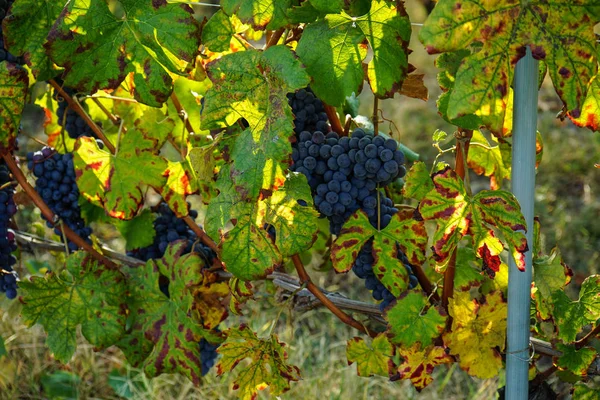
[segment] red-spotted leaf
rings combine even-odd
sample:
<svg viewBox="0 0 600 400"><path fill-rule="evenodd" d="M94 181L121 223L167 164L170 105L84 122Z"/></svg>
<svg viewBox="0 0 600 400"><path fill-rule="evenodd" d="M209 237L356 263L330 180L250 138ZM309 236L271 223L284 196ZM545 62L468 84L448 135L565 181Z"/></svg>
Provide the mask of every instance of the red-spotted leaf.
<svg viewBox="0 0 600 400"><path fill-rule="evenodd" d="M77 174L77 183L83 196L93 203L105 209L108 215L121 219L131 219L136 215L143 205L143 190L144 184L153 187L159 192L163 192L167 180L163 175L167 169L167 161L158 155L161 144L158 140L134 128L121 135L118 154L113 155L105 150L100 150L93 138L83 137L78 141L75 152L74 161Z"/></svg>
<svg viewBox="0 0 600 400"><path fill-rule="evenodd" d="M189 211L186 200L187 195L194 193L195 189L194 180L187 161L183 162L176 162L168 161L166 169L163 174L166 178L166 184L162 187L161 196L167 203L173 212L180 218L187 216Z"/></svg>
<svg viewBox="0 0 600 400"><path fill-rule="evenodd" d="M432 374L435 367L443 364L452 363L452 357L446 353L446 348L439 346L430 346L424 347L417 343L410 347L403 347L399 351L404 361L398 368L401 379L410 379L416 390L420 391L432 382L433 378Z"/></svg>
<svg viewBox="0 0 600 400"><path fill-rule="evenodd" d="M0 65L0 149L5 148L11 148L14 144L21 120L21 116L25 103L29 81L27 71L12 63L2 62Z"/></svg>
<svg viewBox="0 0 600 400"><path fill-rule="evenodd" d="M564 345L558 342L557 349L563 353L558 359L556 363L557 367L561 370L569 371L571 373L581 376L586 376L588 369L597 356L597 352L594 348L586 347L578 350L575 345Z"/></svg>
<svg viewBox="0 0 600 400"><path fill-rule="evenodd" d="M171 73L182 74L185 67L181 60L189 62L193 60L199 46L200 30L191 8L186 5L169 3L165 0L142 2L135 0L120 0L119 7L111 9L105 0L73 0L69 5L69 10L64 11L50 32L45 46L53 62L65 68L64 83L85 92L94 92L100 89L117 89L129 74L133 74L134 96L142 103L157 107L167 100L173 89Z"/></svg>
<svg viewBox="0 0 600 400"><path fill-rule="evenodd" d="M231 152L232 161L230 174L236 185L236 189L244 199L266 198L275 190L283 185L291 147L289 139L293 132L293 116L287 98L287 94L307 85L309 81L308 76L289 48L285 46L274 46L263 52L245 51L226 55L208 65L207 73L214 86L206 93L202 118L202 125L205 130L234 124L239 118L244 118L250 126L237 137Z"/></svg>
<svg viewBox="0 0 600 400"><path fill-rule="evenodd" d="M19 282L19 287L23 303L22 316L27 324L32 325L39 322L48 334L47 345L59 362L68 363L77 348L77 330L79 325L85 338L95 347L104 348L113 345L125 334L126 312L126 287L123 275L119 271L107 269L84 252L77 252L67 258L65 270L58 274L50 273L43 277L38 276Z"/></svg>
<svg viewBox="0 0 600 400"><path fill-rule="evenodd" d="M419 201L423 199L428 192L433 188L433 184L429 172L425 163L418 161L420 162L415 162L405 177L405 183L402 190L403 196L415 199Z"/></svg>
<svg viewBox="0 0 600 400"><path fill-rule="evenodd" d="M201 362L198 342L202 337L214 339L209 332L193 319L191 311L194 300L190 287L199 283L202 278L200 268L203 263L197 254L182 255L186 246L185 241L177 241L168 247L163 258L149 261L144 265L131 270L130 289L132 293L134 316L134 329L142 331L146 340L152 342L152 350L141 366L149 376L154 377L164 373L179 373L187 377L196 385L200 384L201 374ZM162 292L159 286L160 274L169 279L169 298Z"/></svg>
<svg viewBox="0 0 600 400"><path fill-rule="evenodd" d="M583 282L580 290L579 299L576 301L571 301L564 291L558 290L553 293L552 298L554 310L554 320L558 328L558 337L566 343L573 342L578 334L585 325L596 322L600 317L600 275L592 275Z"/></svg>
<svg viewBox="0 0 600 400"><path fill-rule="evenodd" d="M439 307L429 306L427 297L424 293L417 291L410 291L404 293L391 308L387 309L384 316L388 322L388 335L392 343L405 347L409 347L416 343L421 343L422 346L429 346L435 338L439 336L443 331L445 327L447 316L443 308Z"/></svg>
<svg viewBox="0 0 600 400"><path fill-rule="evenodd" d="M299 369L295 366L288 364L287 360L288 356L284 348L285 344L280 342L275 334L265 339L258 338L254 332L245 325L242 325L238 328L230 328L225 332L227 339L217 350L222 356L216 367L218 375L231 371L243 360L250 358L250 364L239 369L233 386L234 390L240 390L239 396L244 399L254 399L259 391L269 387L271 395L276 396L281 394L290 389L290 381L297 381L301 378Z"/></svg>
<svg viewBox="0 0 600 400"><path fill-rule="evenodd" d="M582 127L586 127L594 131L600 131L600 79L597 74L590 82L588 87L586 96L582 106L582 111L578 117L574 117L572 113L568 114L569 118L577 125Z"/></svg>
<svg viewBox="0 0 600 400"><path fill-rule="evenodd" d="M229 308L234 314L238 315L242 315L241 305L246 303L248 300L252 299L254 294L253 289L251 282L245 281L235 278L231 278L229 282L229 287L231 294L231 298Z"/></svg>
<svg viewBox="0 0 600 400"><path fill-rule="evenodd" d="M370 223L366 214L359 210L350 217L343 227L339 235L332 245L331 250L331 257L334 269L338 272L346 272L350 270L361 249L365 244L377 231Z"/></svg>
<svg viewBox="0 0 600 400"><path fill-rule="evenodd" d="M379 333L372 341L370 345L362 338L355 337L347 342L346 354L349 365L356 363L357 367L357 372L359 376L367 377L375 375L389 376L391 368L394 366L392 359L396 350L384 333Z"/></svg>
<svg viewBox="0 0 600 400"><path fill-rule="evenodd" d="M471 236L473 246L477 253L478 257L482 258L486 268L497 273L501 263L499 255L503 248L502 242L494 234L493 228L501 232L504 239L519 268L524 269L525 263L524 254L528 249L525 236L526 224L517 201L511 193L503 191L482 191L474 196L469 196L466 192L463 182L451 168L447 167L433 175L434 187L420 203L419 210L423 218L437 222L437 229L434 235L432 248L436 259L441 265L445 263L462 238L466 235Z"/></svg>
<svg viewBox="0 0 600 400"><path fill-rule="evenodd" d="M227 282L218 282L218 275L207 270L202 270L202 282L194 290L194 308L198 313L202 320L202 325L207 329L215 329L221 322L227 318L228 314L228 309L226 299L229 296L230 292Z"/></svg>
<svg viewBox="0 0 600 400"><path fill-rule="evenodd" d="M597 71L596 57L597 49L593 26L600 21L600 6L594 2L522 2L515 0L501 2L440 0L420 31L420 39L431 53L450 52L468 48L475 42L481 43L481 49L465 57L457 71L454 85L448 101L447 115L450 120L463 116L475 114L481 117L483 123L499 136L502 132L509 88L512 83L514 66L525 53L525 47L530 46L534 58L545 61L556 90L569 112L576 118L581 115L581 107L588 83Z"/></svg>
<svg viewBox="0 0 600 400"><path fill-rule="evenodd" d="M412 265L422 265L425 261L425 254L428 238L424 222L414 218L415 209L402 209L394 215L386 228L375 232L373 243L373 255L374 259L373 270L375 274L388 290L397 297L408 287L408 275L406 267L401 260L403 253Z"/></svg>

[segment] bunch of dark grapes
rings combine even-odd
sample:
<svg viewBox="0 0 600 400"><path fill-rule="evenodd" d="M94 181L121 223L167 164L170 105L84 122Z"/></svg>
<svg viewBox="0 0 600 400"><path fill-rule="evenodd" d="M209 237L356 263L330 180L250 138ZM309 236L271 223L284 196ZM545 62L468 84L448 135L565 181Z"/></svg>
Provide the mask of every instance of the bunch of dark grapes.
<svg viewBox="0 0 600 400"><path fill-rule="evenodd" d="M18 64L24 64L22 57L17 57L12 54L5 48L3 34L0 28L0 62L5 61ZM8 12L11 5L13 4L14 0L0 0L0 26Z"/></svg>
<svg viewBox="0 0 600 400"><path fill-rule="evenodd" d="M92 231L90 227L86 226L81 214L81 210L78 202L79 198L79 190L75 178L75 172L72 153L60 154L50 147L44 147L41 151L31 152L27 154L28 167L36 179L35 189L53 212L70 228L79 236L87 242L91 244L89 237ZM47 222L48 227L54 228L54 232L62 238L62 232L58 223ZM79 248L75 243L68 241L68 250L75 251Z"/></svg>
<svg viewBox="0 0 600 400"><path fill-rule="evenodd" d="M9 223L11 218L17 211L16 205L13 198L14 190L11 180L9 171L4 162L0 162L0 293L5 293L6 297L13 300L17 294L17 276L15 271L13 271L13 266L16 262L16 258L11 253L17 249L14 232L9 229Z"/></svg>
<svg viewBox="0 0 600 400"><path fill-rule="evenodd" d="M68 102L55 91L54 96L58 103L58 108L56 112L58 119L59 126L63 126L71 139L76 139L82 136L92 137L96 137L94 133L90 127L80 115L72 109L68 107ZM69 96L73 96L75 94L75 90L64 86L63 89Z"/></svg>
<svg viewBox="0 0 600 400"><path fill-rule="evenodd" d="M330 130L328 122L328 118L321 100L316 97L310 88L304 88L306 89L301 89L294 93L289 93L287 96L295 118L295 132L299 133L303 131L320 131L326 133Z"/></svg>
<svg viewBox="0 0 600 400"><path fill-rule="evenodd" d="M187 240L187 245L184 255L193 251L199 254L205 262L205 266L210 265L216 256L213 250L197 240L197 235L191 230L183 219L178 218L175 214L165 202L161 202L156 208L157 216L153 223L154 228L156 233L152 244L146 247L134 250L127 253L130 256L146 261L153 259L161 258L169 244L177 240ZM218 346L210 343L203 338L199 343L202 367L202 375L205 375L214 364L217 356L216 350ZM169 298L169 279L161 276L159 283L160 290ZM193 219L197 218L198 214L196 210L190 210L189 214Z"/></svg>

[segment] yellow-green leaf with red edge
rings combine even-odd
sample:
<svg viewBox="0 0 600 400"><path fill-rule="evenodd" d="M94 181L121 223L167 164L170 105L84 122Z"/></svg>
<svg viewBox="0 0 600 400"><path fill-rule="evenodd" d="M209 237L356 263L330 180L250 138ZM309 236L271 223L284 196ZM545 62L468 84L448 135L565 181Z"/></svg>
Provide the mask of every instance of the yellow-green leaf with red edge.
<svg viewBox="0 0 600 400"><path fill-rule="evenodd" d="M273 46L263 52L255 51L247 51L228 54L208 65L207 73L213 84L204 97L204 109L202 113L202 129L213 129L234 124L239 118L244 118L249 126L236 139L231 152L231 177L234 181L236 189L244 199L266 198L275 190L283 185L291 148L290 138L293 134L293 115L286 95L309 84L309 78L299 62L287 46Z"/></svg>
<svg viewBox="0 0 600 400"><path fill-rule="evenodd" d="M405 183L402 189L403 196L415 199L419 201L423 199L428 192L430 192L433 187L433 183L425 162L418 161L413 164L404 179Z"/></svg>
<svg viewBox="0 0 600 400"><path fill-rule="evenodd" d="M195 192L196 184L196 180L192 178L192 174L189 168L188 161L178 162L167 161L167 167L163 174L166 178L166 182L161 191L161 196L179 219L188 215L189 211L186 199L187 196Z"/></svg>
<svg viewBox="0 0 600 400"><path fill-rule="evenodd" d="M194 298L194 308L200 316L204 328L214 330L220 323L226 319L228 315L227 297L231 294L227 282L219 282L218 275L207 270L202 270L202 282L193 290Z"/></svg>
<svg viewBox="0 0 600 400"><path fill-rule="evenodd" d="M582 127L586 127L594 131L600 131L600 79L598 74L589 83L586 96L582 106L581 114L577 117L574 117L571 112L568 115L572 122L578 126Z"/></svg>
<svg viewBox="0 0 600 400"><path fill-rule="evenodd" d="M200 26L193 16L191 7L181 4L170 4L165 0L157 0L150 2L140 2L136 0L121 0L122 12L111 10L108 3L102 0L73 0L69 6L69 10L62 13L48 34L48 42L44 45L53 62L66 69L63 77L65 84L88 93L93 93L99 89L117 89L129 74L133 74L133 89L136 100L154 107L159 107L167 100L173 89L173 83L170 73L183 75L186 62L191 62L198 50L200 39Z"/></svg>
<svg viewBox="0 0 600 400"><path fill-rule="evenodd" d="M346 272L350 270L361 249L370 238L376 233L376 229L372 227L366 214L363 211L359 210L348 219L341 229L340 234L331 246L331 258L334 269L338 272Z"/></svg>
<svg viewBox="0 0 600 400"><path fill-rule="evenodd" d="M481 272L481 267L477 261L476 255L471 246L458 247L454 280L454 284L455 290L463 291L467 291L471 288L480 286L485 279Z"/></svg>
<svg viewBox="0 0 600 400"><path fill-rule="evenodd" d="M405 266L400 259L401 251L413 265L422 265L425 261L425 254L428 238L424 222L415 218L415 210L411 208L405 208L395 213L386 228L375 232L373 243L373 271L377 277L392 294L397 297L408 288L408 273Z"/></svg>
<svg viewBox="0 0 600 400"><path fill-rule="evenodd" d="M499 190L495 191L484 190L473 196L467 195L463 182L451 168L447 167L433 174L434 187L420 203L419 210L424 220L434 220L437 224L437 228L433 238L433 245L434 257L438 263L445 264L461 239L466 235L470 235L478 256L483 259L486 267L492 271L497 272L501 263L499 255L503 248L502 242L495 236L492 227L501 232L505 241L519 268L523 270L525 265L524 254L528 249L525 236L526 224L517 201L511 193Z"/></svg>
<svg viewBox="0 0 600 400"><path fill-rule="evenodd" d="M480 131L475 130L470 141L468 156L467 160L469 168L473 170L476 174L489 177L495 188L501 187L503 180L510 179L510 164L506 164L506 160L503 159L500 147L493 138L491 144Z"/></svg>
<svg viewBox="0 0 600 400"><path fill-rule="evenodd" d="M237 328L231 328L224 332L228 339L216 350L222 356L216 367L218 376L231 371L243 360L250 358L250 364L240 368L232 389L240 390L239 397L246 400L254 399L257 395L259 390L263 390L269 387L271 396L279 395L290 389L290 381L297 381L301 378L299 369L295 366L288 364L287 360L288 356L284 348L285 344L279 341L277 335L272 335L268 338L262 339L257 337L253 331L244 324Z"/></svg>
<svg viewBox="0 0 600 400"><path fill-rule="evenodd" d="M253 287L251 282L241 280L234 277L229 280L228 286L231 293L231 299L229 305L230 311L237 315L242 315L241 305L247 302L248 300L253 298Z"/></svg>
<svg viewBox="0 0 600 400"><path fill-rule="evenodd" d="M558 337L566 343L573 342L578 334L585 325L596 322L600 317L600 275L592 275L585 279L581 286L578 301L571 301L564 291L560 290L554 291L552 295L552 300L554 312L553 314L554 320L558 329Z"/></svg>
<svg viewBox="0 0 600 400"><path fill-rule="evenodd" d="M212 341L220 341L192 317L192 309L194 298L191 288L202 280L201 267L203 263L199 256L193 253L183 255L187 244L185 241L176 241L167 248L163 258L149 261L144 265L130 270L129 288L132 294L133 321L133 329L142 331L146 341L152 342L152 349L143 362L141 366L151 378L165 373L179 373L190 379L195 385L199 384L202 376L200 352L198 341L202 338ZM162 274L169 279L169 298L159 288L159 279ZM138 341L129 341L129 345L144 345Z"/></svg>
<svg viewBox="0 0 600 400"><path fill-rule="evenodd" d="M461 368L473 376L484 379L496 376L502 367L502 358L500 353L505 347L507 311L507 304L501 292L493 292L486 296L486 303L481 304L476 300L471 298L470 291L464 292L455 292L453 297L449 299L448 311L452 319L452 329L443 336L444 344L450 349L450 353L459 357L459 361Z"/></svg>
<svg viewBox="0 0 600 400"><path fill-rule="evenodd" d="M512 83L514 66L525 53L525 47L530 46L534 58L545 61L556 90L566 107L575 117L579 117L588 82L597 72L596 60L597 48L593 26L600 21L600 6L594 2L531 2L525 3L515 0L509 0L501 2L440 0L420 31L420 39L426 46L429 53L450 52L467 48L475 42L482 43L481 49L465 58L458 69L454 86L451 92L448 108L448 116L451 120L464 115L478 114L487 128L501 136L509 88Z"/></svg>
<svg viewBox="0 0 600 400"><path fill-rule="evenodd" d="M79 325L84 336L95 348L105 348L117 343L125 333L126 318L126 288L124 276L117 270L111 270L100 264L85 252L76 252L66 259L66 269L59 273L50 272L43 277L37 276L18 282L23 304L22 317L29 326L38 323L43 326L48 335L47 342L49 348L57 359L64 363L69 362L77 347L77 329Z"/></svg>
<svg viewBox="0 0 600 400"><path fill-rule="evenodd" d="M388 323L388 335L392 343L405 347L409 347L416 343L421 343L423 347L430 345L434 339L442 333L445 327L447 316L445 311L441 307L429 306L427 297L423 292L417 291L407 291L401 295L393 305L385 311L384 316Z"/></svg>
<svg viewBox="0 0 600 400"><path fill-rule="evenodd" d="M118 154L112 155L106 150L100 150L94 138L82 137L77 143L74 155L74 161L77 177L77 183L81 193L85 198L94 204L104 208L110 217L122 219L131 219L136 215L143 205L144 195L143 189L145 185L151 186L159 193L163 192L167 180L164 174L168 166L167 161L158 155L164 139L154 137L137 129L133 129L121 134Z"/></svg>
<svg viewBox="0 0 600 400"><path fill-rule="evenodd" d="M244 22L252 25L254 29L259 30L269 29L270 30L275 30L287 24L287 12L290 7L290 0L225 0L220 3L224 12L230 15L235 14Z"/></svg>
<svg viewBox="0 0 600 400"><path fill-rule="evenodd" d="M390 372L394 365L392 359L395 352L395 348L389 341L387 337L384 333L380 333L374 338L370 344L367 344L363 338L354 337L347 342L346 354L349 365L356 363L358 376L367 377L375 375L389 376Z"/></svg>
<svg viewBox="0 0 600 400"><path fill-rule="evenodd" d="M399 352L404 361L399 365L398 369L401 379L410 379L415 388L419 392L433 381L432 373L436 366L453 362L452 357L446 353L445 347L431 345L424 347L419 343L416 343L409 347L404 347L400 348Z"/></svg>
<svg viewBox="0 0 600 400"><path fill-rule="evenodd" d="M21 116L25 103L29 82L28 75L26 70L14 64L7 62L2 62L0 66L0 150L13 147L20 126Z"/></svg>
<svg viewBox="0 0 600 400"><path fill-rule="evenodd" d="M588 369L597 356L597 352L594 348L588 347L577 349L575 345L565 345L557 342L557 349L563 353L558 359L556 363L557 367L561 370L565 370L580 376L586 376Z"/></svg>

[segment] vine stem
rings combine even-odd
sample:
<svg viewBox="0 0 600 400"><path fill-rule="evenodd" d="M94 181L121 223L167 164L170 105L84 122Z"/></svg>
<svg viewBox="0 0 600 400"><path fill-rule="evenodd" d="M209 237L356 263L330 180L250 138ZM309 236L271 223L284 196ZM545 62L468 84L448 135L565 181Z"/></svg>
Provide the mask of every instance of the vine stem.
<svg viewBox="0 0 600 400"><path fill-rule="evenodd" d="M218 254L218 247L216 243L208 235L204 230L200 228L193 219L188 215L182 218L190 228L196 234L200 241L214 251L217 256ZM217 269L224 269L224 266L218 256L214 258L212 266Z"/></svg>
<svg viewBox="0 0 600 400"><path fill-rule="evenodd" d="M377 333L372 331L368 328L360 323L336 306L313 282L305 269L300 257L297 254L292 256L292 260L297 271L301 282L315 297L337 317L344 323L372 337L377 336Z"/></svg>
<svg viewBox="0 0 600 400"><path fill-rule="evenodd" d="M75 111L79 115L83 118L87 125L89 126L99 139L101 139L105 145L110 151L113 155L115 152L115 148L111 142L107 138L102 131L82 108L81 105L65 92L59 84L55 80L51 79L48 81L59 94L61 97L67 101L69 107Z"/></svg>
<svg viewBox="0 0 600 400"><path fill-rule="evenodd" d="M182 105L174 91L171 94L170 98L179 116L184 123L188 133L193 134L195 133L195 131L191 124L191 123L187 115L188 115L186 111Z"/></svg>
<svg viewBox="0 0 600 400"><path fill-rule="evenodd" d="M379 122L378 113L378 100L379 100L377 96L374 96L373 105L373 111L372 120L373 124L374 136L377 136L379 131L379 127L378 126Z"/></svg>
<svg viewBox="0 0 600 400"><path fill-rule="evenodd" d="M278 42L285 31L285 29L284 28L280 28L274 32L273 33L269 39L266 45L265 49L267 49L273 46L277 45Z"/></svg>
<svg viewBox="0 0 600 400"><path fill-rule="evenodd" d="M14 177L26 193L40 210L45 218L49 221L56 222L57 218L55 215L35 190L29 183L27 179L13 158L11 154L7 153L2 155L4 160ZM118 267L112 261L94 249L92 245L88 243L67 226L63 224L62 229L69 240L92 255L95 259L112 269L116 269Z"/></svg>
<svg viewBox="0 0 600 400"><path fill-rule="evenodd" d="M469 143L472 136L472 131L468 130L458 130L456 137L455 171L460 178L464 181L467 176L467 162ZM456 270L457 247L452 253L444 274L444 284L442 298L442 305L447 311L449 299L452 297L454 289L454 281Z"/></svg>
<svg viewBox="0 0 600 400"><path fill-rule="evenodd" d="M343 127L341 124L339 117L335 108L335 107L323 103L324 108L332 128L332 130L341 136L345 136Z"/></svg>
<svg viewBox="0 0 600 400"><path fill-rule="evenodd" d="M600 324L596 325L591 331L582 338L574 343L577 350L581 349L583 347L592 339L597 336L600 332Z"/></svg>
<svg viewBox="0 0 600 400"><path fill-rule="evenodd" d="M118 126L120 126L120 128L125 134L128 130L123 126L120 125L122 124L122 119L119 117L115 115L109 110L102 103L98 97L92 97L92 99L96 105L100 108L109 119L113 125Z"/></svg>

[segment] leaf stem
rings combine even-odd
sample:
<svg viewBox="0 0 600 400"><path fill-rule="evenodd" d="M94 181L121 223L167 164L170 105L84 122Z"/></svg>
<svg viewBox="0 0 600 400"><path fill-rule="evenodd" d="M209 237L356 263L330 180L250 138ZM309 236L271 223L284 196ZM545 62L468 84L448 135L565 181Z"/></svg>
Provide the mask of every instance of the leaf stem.
<svg viewBox="0 0 600 400"><path fill-rule="evenodd" d="M598 324L587 334L585 336L574 343L577 350L578 350L585 346L590 340L597 336L600 332L600 324Z"/></svg>
<svg viewBox="0 0 600 400"><path fill-rule="evenodd" d="M59 221L59 219L46 204L35 190L29 183L27 179L13 158L9 153L1 155L14 177L26 193L40 210L45 218L49 221L55 223ZM63 224L64 233L70 241L74 243L80 248L82 248L93 256L97 260L112 269L116 269L118 267L112 261L94 249L92 245L88 243L67 226Z"/></svg>
<svg viewBox="0 0 600 400"><path fill-rule="evenodd" d="M115 115L109 110L106 107L100 100L100 98L96 97L92 97L92 99L96 105L100 108L109 119L112 123L112 124L116 126L120 126L124 133L128 132L127 131L126 129L122 124L122 119L119 117Z"/></svg>
<svg viewBox="0 0 600 400"><path fill-rule="evenodd" d="M372 331L360 323L340 309L313 283L310 277L305 269L299 256L297 254L292 256L292 260L297 271L301 282L319 301L344 323L374 338L378 333Z"/></svg>
<svg viewBox="0 0 600 400"><path fill-rule="evenodd" d="M201 242L207 246L212 250L218 255L218 247L216 243L208 236L204 230L200 228L193 219L188 215L182 218L186 223L193 231L197 236ZM215 257L213 263L213 267L220 269L224 269L224 266L218 257Z"/></svg>
<svg viewBox="0 0 600 400"><path fill-rule="evenodd" d="M343 127L342 126L339 117L335 108L335 107L323 103L324 108L332 128L332 130L341 136L345 136Z"/></svg>
<svg viewBox="0 0 600 400"><path fill-rule="evenodd" d="M284 28L280 28L274 32L273 33L269 39L266 45L265 49L267 49L273 46L277 45L278 42L282 36L285 31L285 29Z"/></svg>
<svg viewBox="0 0 600 400"><path fill-rule="evenodd" d="M374 134L374 136L377 136L379 131L379 126L378 128L379 123L378 110L378 100L379 100L377 96L374 96L373 105L373 112L372 119Z"/></svg>
<svg viewBox="0 0 600 400"><path fill-rule="evenodd" d="M48 82L50 83L63 99L67 101L69 107L74 110L77 114L81 116L88 126L89 126L99 139L103 141L105 145L110 151L113 155L115 152L115 148L111 142L107 138L102 131L82 108L81 105L65 92L59 84L55 80L51 79Z"/></svg>

